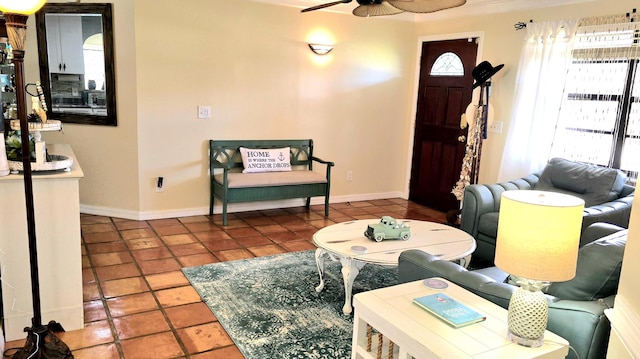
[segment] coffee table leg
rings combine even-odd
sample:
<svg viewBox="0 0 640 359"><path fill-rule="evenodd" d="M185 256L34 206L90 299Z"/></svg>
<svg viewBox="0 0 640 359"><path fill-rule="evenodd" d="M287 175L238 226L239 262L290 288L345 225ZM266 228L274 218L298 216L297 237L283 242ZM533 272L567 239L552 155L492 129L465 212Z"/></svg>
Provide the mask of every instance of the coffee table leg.
<svg viewBox="0 0 640 359"><path fill-rule="evenodd" d="M470 255L468 255L464 257L460 259L459 258L459 263L462 267L466 268L469 266L472 256Z"/></svg>
<svg viewBox="0 0 640 359"><path fill-rule="evenodd" d="M352 307L351 303L352 297L352 289L353 283L360 270L365 264L365 262L356 261L350 258L340 258L341 263L342 267L341 271L343 276L345 289L345 303L343 307L343 313L347 315L352 314Z"/></svg>
<svg viewBox="0 0 640 359"><path fill-rule="evenodd" d="M324 286L324 272L325 268L324 263L325 258L324 254L326 253L324 249L320 248L317 248L315 252L315 257L320 279L320 284L316 287L315 288L316 292L319 292L323 290Z"/></svg>

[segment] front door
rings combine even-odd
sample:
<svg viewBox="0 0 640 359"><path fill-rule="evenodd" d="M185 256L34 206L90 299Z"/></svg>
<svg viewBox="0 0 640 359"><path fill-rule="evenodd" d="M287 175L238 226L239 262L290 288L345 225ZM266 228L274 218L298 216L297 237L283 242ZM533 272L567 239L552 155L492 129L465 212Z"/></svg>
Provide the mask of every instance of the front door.
<svg viewBox="0 0 640 359"><path fill-rule="evenodd" d="M473 39L459 39L442 41L424 42L422 48L415 128L409 199L420 204L443 211L458 210L459 202L451 191L458 180L465 151L465 140L460 136L466 136L467 130L460 127L460 119L472 99L472 90L473 78L471 73L476 64L477 44Z"/></svg>

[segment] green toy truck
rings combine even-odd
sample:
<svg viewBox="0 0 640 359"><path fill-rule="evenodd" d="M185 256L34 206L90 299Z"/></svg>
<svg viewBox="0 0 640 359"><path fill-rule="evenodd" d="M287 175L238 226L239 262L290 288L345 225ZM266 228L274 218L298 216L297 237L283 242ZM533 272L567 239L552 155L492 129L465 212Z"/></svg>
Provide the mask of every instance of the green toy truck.
<svg viewBox="0 0 640 359"><path fill-rule="evenodd" d="M369 225L364 233L365 237L366 237L377 242L387 239L396 239L407 240L411 237L410 228L403 223L399 223L393 218L389 216L383 216L379 223Z"/></svg>

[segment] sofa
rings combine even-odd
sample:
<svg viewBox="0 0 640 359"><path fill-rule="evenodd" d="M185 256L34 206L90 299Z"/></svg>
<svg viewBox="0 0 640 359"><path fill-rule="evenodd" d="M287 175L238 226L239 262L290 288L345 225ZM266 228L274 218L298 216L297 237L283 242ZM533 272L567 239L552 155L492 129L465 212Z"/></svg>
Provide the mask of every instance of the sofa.
<svg viewBox="0 0 640 359"><path fill-rule="evenodd" d="M547 329L566 339L572 348L567 359L605 359L610 331L610 324L603 311L613 306L617 289L627 235L627 230L621 227L604 223L597 223L588 227L583 234L582 239L586 244L579 249L577 263L576 277L568 282L553 283L545 290L549 305L549 313ZM438 259L434 256L419 250L409 250L401 253L399 260L399 282L402 283L434 277L444 278L506 309L512 294L516 288L509 279L509 275L496 267L491 267L470 271L453 262Z"/></svg>
<svg viewBox="0 0 640 359"><path fill-rule="evenodd" d="M501 196L504 191L515 190L536 190L557 192L576 196L585 200L585 207L583 213L582 231L590 225L597 222L605 222L627 228L631 210L635 188L625 183L626 175L618 170L581 163L559 158L552 158L543 170L512 181L493 184L479 184L469 185L465 189L461 212L460 228L475 238L477 242L477 248L473 256L476 261L493 263L494 258Z"/></svg>

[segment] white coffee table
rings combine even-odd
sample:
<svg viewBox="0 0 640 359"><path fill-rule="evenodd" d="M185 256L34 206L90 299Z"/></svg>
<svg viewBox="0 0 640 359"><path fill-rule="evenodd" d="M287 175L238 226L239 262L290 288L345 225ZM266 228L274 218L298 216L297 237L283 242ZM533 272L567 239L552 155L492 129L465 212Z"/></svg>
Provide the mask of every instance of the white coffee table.
<svg viewBox="0 0 640 359"><path fill-rule="evenodd" d="M352 311L351 300L353 283L361 268L367 263L388 266L397 266L400 253L410 249L418 249L437 256L443 260L460 260L462 265L468 265L471 254L476 249L476 243L474 238L462 230L443 224L432 222L403 219L398 219L398 222L403 222L411 229L411 238L407 240L388 239L381 242L372 241L364 236L364 232L369 224L379 223L379 219L368 219L340 223L326 227L316 232L313 237L313 241L317 248L315 256L320 278L320 284L315 288L318 293L324 289L324 262L326 256L341 262L345 291L345 303L343 307L343 313L349 315ZM352 250L352 246L362 246L368 248L365 254L356 253Z"/></svg>
<svg viewBox="0 0 640 359"><path fill-rule="evenodd" d="M448 287L443 290L431 289L423 285L423 280L398 285L356 294L354 298L355 311L351 359L376 358L375 353L383 353L382 358L408 359L413 358L427 359L434 358L470 358L479 359L516 358L521 359L532 358L561 359L568 355L568 343L564 338L545 330L543 346L535 348L524 347L511 342L507 336L507 310L448 281ZM456 329L420 307L412 303L413 298L436 293L441 292L487 316L485 321Z"/></svg>

